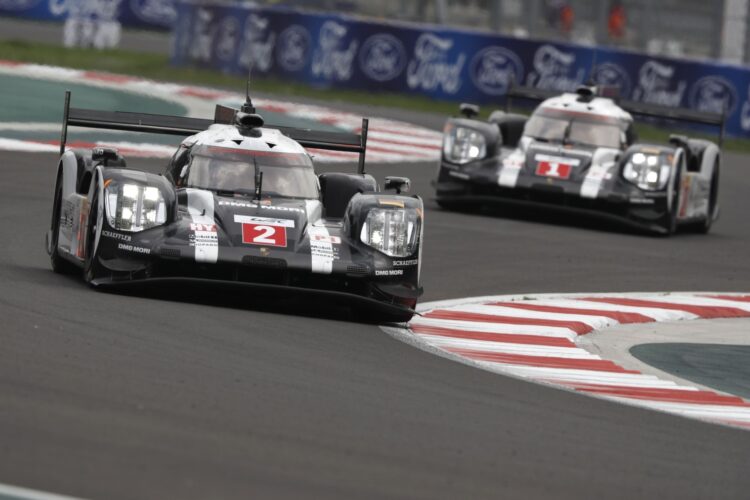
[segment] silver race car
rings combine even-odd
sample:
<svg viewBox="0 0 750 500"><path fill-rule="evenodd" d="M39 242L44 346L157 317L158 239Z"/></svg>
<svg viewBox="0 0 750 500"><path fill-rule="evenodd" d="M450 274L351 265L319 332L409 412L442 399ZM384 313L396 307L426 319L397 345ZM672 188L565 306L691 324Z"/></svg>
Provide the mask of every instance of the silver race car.
<svg viewBox="0 0 750 500"><path fill-rule="evenodd" d="M85 280L95 287L127 287L164 283L180 286L188 281L208 287L238 287L249 292L327 296L338 304L348 304L378 321L405 321L412 317L421 290L420 265L423 228L423 203L419 197L400 194L409 188L408 178L386 177L384 188L395 192L385 194L371 175L363 173L368 123L363 119L362 135L267 126L249 100L238 110L217 105L214 120L70 108L67 92L61 148L47 246L53 269L58 272L81 271ZM64 150L68 125L189 136L181 142L163 174L158 175L129 167L115 149ZM358 173L317 173L306 147L359 153Z"/></svg>
<svg viewBox="0 0 750 500"><path fill-rule="evenodd" d="M645 230L663 234L672 234L681 226L707 233L719 214L718 192L724 117L708 113L628 102L619 102L607 88L581 87L577 92L555 95L532 89L516 88L509 91L509 97L542 101L528 117L504 111L494 111L487 121L477 119L479 107L465 104L460 107L462 117L448 119L445 125L441 162L436 183L436 198L439 205L448 209L488 203L510 203L549 207L610 218ZM719 143L672 134L667 145L645 144L637 142L633 115L680 121L721 128Z"/></svg>

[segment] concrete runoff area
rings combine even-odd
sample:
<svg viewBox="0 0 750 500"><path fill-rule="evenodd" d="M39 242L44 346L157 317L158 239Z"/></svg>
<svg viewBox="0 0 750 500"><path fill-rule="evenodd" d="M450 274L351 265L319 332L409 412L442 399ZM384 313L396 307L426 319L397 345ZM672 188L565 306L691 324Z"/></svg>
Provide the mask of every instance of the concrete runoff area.
<svg viewBox="0 0 750 500"><path fill-rule="evenodd" d="M580 345L608 359L612 359L626 367L657 375L662 378L739 396L746 399L750 399L750 320L740 318L684 321L637 325L621 325L587 335L580 340Z"/></svg>

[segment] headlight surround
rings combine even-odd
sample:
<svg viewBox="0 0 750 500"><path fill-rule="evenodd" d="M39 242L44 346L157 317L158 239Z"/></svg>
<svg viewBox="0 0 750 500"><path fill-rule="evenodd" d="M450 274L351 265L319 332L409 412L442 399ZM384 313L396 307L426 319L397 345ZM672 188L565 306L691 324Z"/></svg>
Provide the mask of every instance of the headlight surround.
<svg viewBox="0 0 750 500"><path fill-rule="evenodd" d="M623 169L622 175L628 181L647 191L657 191L665 188L670 177L671 165L671 160L670 155L658 154L650 154L639 152L632 155L628 160Z"/></svg>
<svg viewBox="0 0 750 500"><path fill-rule="evenodd" d="M458 164L464 164L477 159L485 157L487 149L485 136L480 132L470 128L455 125L448 123L444 129L443 144L443 156L450 162Z"/></svg>
<svg viewBox="0 0 750 500"><path fill-rule="evenodd" d="M159 188L152 186L145 186L133 183L110 181L105 187L105 205L108 222L111 227L120 231L137 232L161 225L166 222L166 203Z"/></svg>
<svg viewBox="0 0 750 500"><path fill-rule="evenodd" d="M386 209L376 208L369 211L360 233L360 240L365 244L391 257L406 257L413 254L418 244L420 229L420 221L415 209Z"/></svg>

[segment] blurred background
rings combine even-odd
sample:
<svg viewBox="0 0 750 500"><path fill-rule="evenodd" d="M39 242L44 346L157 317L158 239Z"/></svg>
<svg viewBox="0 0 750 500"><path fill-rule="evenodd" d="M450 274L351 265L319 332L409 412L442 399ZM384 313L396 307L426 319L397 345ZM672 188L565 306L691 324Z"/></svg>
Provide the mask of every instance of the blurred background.
<svg viewBox="0 0 750 500"><path fill-rule="evenodd" d="M257 91L348 101L443 113L462 101L499 105L510 86L520 84L555 92L570 90L586 82L617 86L624 98L654 104L684 107L726 115L728 135L750 138L750 20L747 0L365 0L252 1L160 0L0 0L0 59L115 72L150 78L237 89L252 66Z"/></svg>

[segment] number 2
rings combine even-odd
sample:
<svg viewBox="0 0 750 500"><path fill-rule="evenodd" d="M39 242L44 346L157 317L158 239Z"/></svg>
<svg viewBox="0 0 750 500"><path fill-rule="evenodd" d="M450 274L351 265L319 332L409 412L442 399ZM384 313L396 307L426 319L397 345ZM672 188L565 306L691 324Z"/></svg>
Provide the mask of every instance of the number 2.
<svg viewBox="0 0 750 500"><path fill-rule="evenodd" d="M276 239L272 238L276 232L276 228L272 226L257 225L253 228L261 233L253 238L253 242L263 244L277 245Z"/></svg>

